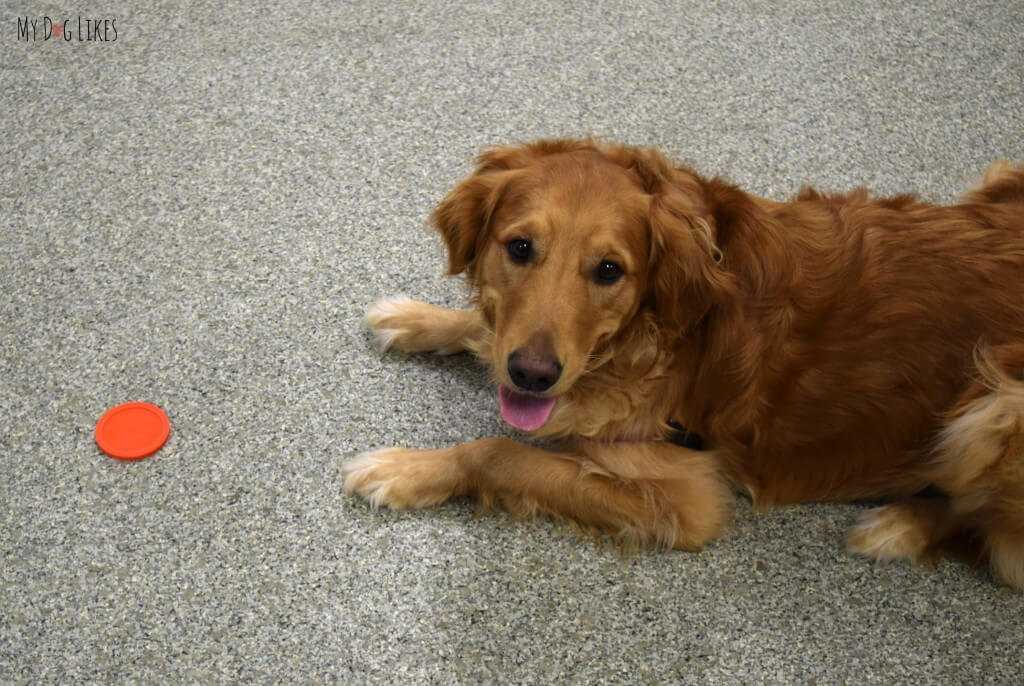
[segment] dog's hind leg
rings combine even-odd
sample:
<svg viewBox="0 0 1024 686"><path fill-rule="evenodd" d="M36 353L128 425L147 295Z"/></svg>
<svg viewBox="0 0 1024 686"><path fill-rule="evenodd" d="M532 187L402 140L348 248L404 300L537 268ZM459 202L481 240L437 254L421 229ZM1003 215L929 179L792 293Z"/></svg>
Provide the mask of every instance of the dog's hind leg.
<svg viewBox="0 0 1024 686"><path fill-rule="evenodd" d="M451 354L475 349L486 336L486 328L479 312L472 310L454 310L416 301L406 297L395 297L380 300L373 304L365 316L366 323L372 330L381 349L393 348L406 352L436 352L442 354Z"/></svg>
<svg viewBox="0 0 1024 686"><path fill-rule="evenodd" d="M929 562L933 560L941 543L960 531L961 523L946 499L915 498L868 510L851 530L846 543L850 550L879 560L903 558L919 562Z"/></svg>
<svg viewBox="0 0 1024 686"><path fill-rule="evenodd" d="M979 378L949 425L940 446L936 483L952 494L957 510L972 522L979 533L991 568L995 575L1019 590L1024 590L1024 344L995 347L978 356Z"/></svg>
<svg viewBox="0 0 1024 686"><path fill-rule="evenodd" d="M976 560L987 560L994 575L1018 590L1024 590L1024 345L993 348L979 357L980 378L968 391L944 431L930 475L933 482L949 495L948 499L910 501L891 505L869 512L854 528L848 540L850 549L878 558L904 557L917 560L927 560L945 549L950 541L974 540Z"/></svg>
<svg viewBox="0 0 1024 686"><path fill-rule="evenodd" d="M1007 161L999 161L991 164L985 171L978 187L967 192L961 199L965 202L990 203L1015 203L1024 204L1024 164L1014 164Z"/></svg>

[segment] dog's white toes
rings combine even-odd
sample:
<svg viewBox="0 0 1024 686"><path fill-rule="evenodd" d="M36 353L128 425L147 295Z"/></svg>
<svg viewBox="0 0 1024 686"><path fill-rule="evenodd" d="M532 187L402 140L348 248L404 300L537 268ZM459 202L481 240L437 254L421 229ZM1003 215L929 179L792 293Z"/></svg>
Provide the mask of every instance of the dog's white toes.
<svg viewBox="0 0 1024 686"><path fill-rule="evenodd" d="M847 540L847 546L850 551L869 556L877 560L903 558L916 559L923 553L928 543L926 532L922 528L921 522L907 506L900 504L893 504L870 510L863 514L851 530Z"/></svg>
<svg viewBox="0 0 1024 686"><path fill-rule="evenodd" d="M385 351L391 348L397 339L404 331L402 327L398 325L405 313L410 307L415 305L415 301L403 295L381 299L375 302L368 310L365 316L365 322L373 332L377 344L381 351Z"/></svg>
<svg viewBox="0 0 1024 686"><path fill-rule="evenodd" d="M385 352L390 349L401 332L398 329L384 328L373 329L373 333L376 345L381 352Z"/></svg>
<svg viewBox="0 0 1024 686"><path fill-rule="evenodd" d="M355 493L363 497L374 507L388 504L387 500L388 490L388 480L381 465L385 461L385 455L390 449L379 449L381 450L364 452L343 464L342 469L344 477L344 492L349 493Z"/></svg>
<svg viewBox="0 0 1024 686"><path fill-rule="evenodd" d="M358 494L366 499L374 507L385 506L395 509L436 505L455 495L459 483L458 472L451 460L445 459L445 451L420 451L401 448L385 448L363 453L348 461L342 466L345 492Z"/></svg>

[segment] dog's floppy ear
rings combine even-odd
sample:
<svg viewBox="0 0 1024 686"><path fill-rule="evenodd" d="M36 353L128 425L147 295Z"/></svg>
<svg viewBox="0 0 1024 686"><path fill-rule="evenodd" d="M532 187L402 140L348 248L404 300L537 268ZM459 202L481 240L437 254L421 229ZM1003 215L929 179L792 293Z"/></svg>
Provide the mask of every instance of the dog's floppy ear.
<svg viewBox="0 0 1024 686"><path fill-rule="evenodd" d="M431 220L446 242L449 258L448 273L453 275L463 272L473 264L489 233L491 219L501 201L508 182L522 175L517 172L539 158L560 153L595 148L589 140L542 140L521 145L497 146L491 148L478 155L475 172L453 189L432 214ZM473 269L469 269L470 280L474 279Z"/></svg>
<svg viewBox="0 0 1024 686"><path fill-rule="evenodd" d="M446 243L448 255L448 274L453 275L461 273L474 263L489 234L491 219L501 200L503 192L516 173L490 164L482 156L475 172L456 186L445 198L431 215L431 222L439 232Z"/></svg>
<svg viewBox="0 0 1024 686"><path fill-rule="evenodd" d="M707 315L714 306L727 302L735 293L735 282L723 265L724 257L716 242L716 224L699 179L693 173L677 169L656 151L640 151L634 168L644 188L651 196L648 219L650 229L649 298L660 324L668 335L680 335Z"/></svg>

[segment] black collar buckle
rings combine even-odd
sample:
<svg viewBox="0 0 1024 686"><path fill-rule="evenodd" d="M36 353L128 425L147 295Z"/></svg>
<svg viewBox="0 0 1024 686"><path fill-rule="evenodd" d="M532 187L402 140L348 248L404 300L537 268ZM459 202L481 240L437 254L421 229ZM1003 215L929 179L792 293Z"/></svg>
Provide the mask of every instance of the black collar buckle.
<svg viewBox="0 0 1024 686"><path fill-rule="evenodd" d="M674 444L696 451L704 450L706 446L704 439L698 434L688 429L680 423L675 421L669 421L668 424L671 430L665 439Z"/></svg>

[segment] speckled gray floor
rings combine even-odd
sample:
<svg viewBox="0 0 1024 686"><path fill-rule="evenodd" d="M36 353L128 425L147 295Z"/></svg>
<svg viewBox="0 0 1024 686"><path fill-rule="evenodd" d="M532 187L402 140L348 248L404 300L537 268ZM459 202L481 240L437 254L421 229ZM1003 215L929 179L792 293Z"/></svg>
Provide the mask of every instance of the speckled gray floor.
<svg viewBox="0 0 1024 686"><path fill-rule="evenodd" d="M377 354L360 321L373 298L398 292L452 306L464 302L461 283L444 278L439 241L422 227L431 209L485 144L584 132L659 147L705 171L723 173L755 192L783 199L804 181L835 190L860 182L883 192L915 190L932 200L950 200L994 157L1024 158L1024 6L1020 1L895 3L888 0L725 3L686 2L333 3L287 1L271 3L99 3L84 18L115 19L116 42L78 41L75 5L0 3L0 683L323 683L1020 683L1024 638L1024 599L975 570L947 562L934 571L898 564L878 566L846 554L840 544L857 506L805 506L755 516L741 506L730 535L697 555L661 551L624 559L546 520L512 523L497 515L475 520L466 502L414 513L376 512L340 493L340 463L358 450L390 444L431 447L502 432L486 374L467 358L433 359ZM170 415L173 433L161 453L129 465L101 456L92 439L93 424L107 407L136 398L160 404ZM70 40L20 41L16 19L69 19Z"/></svg>

